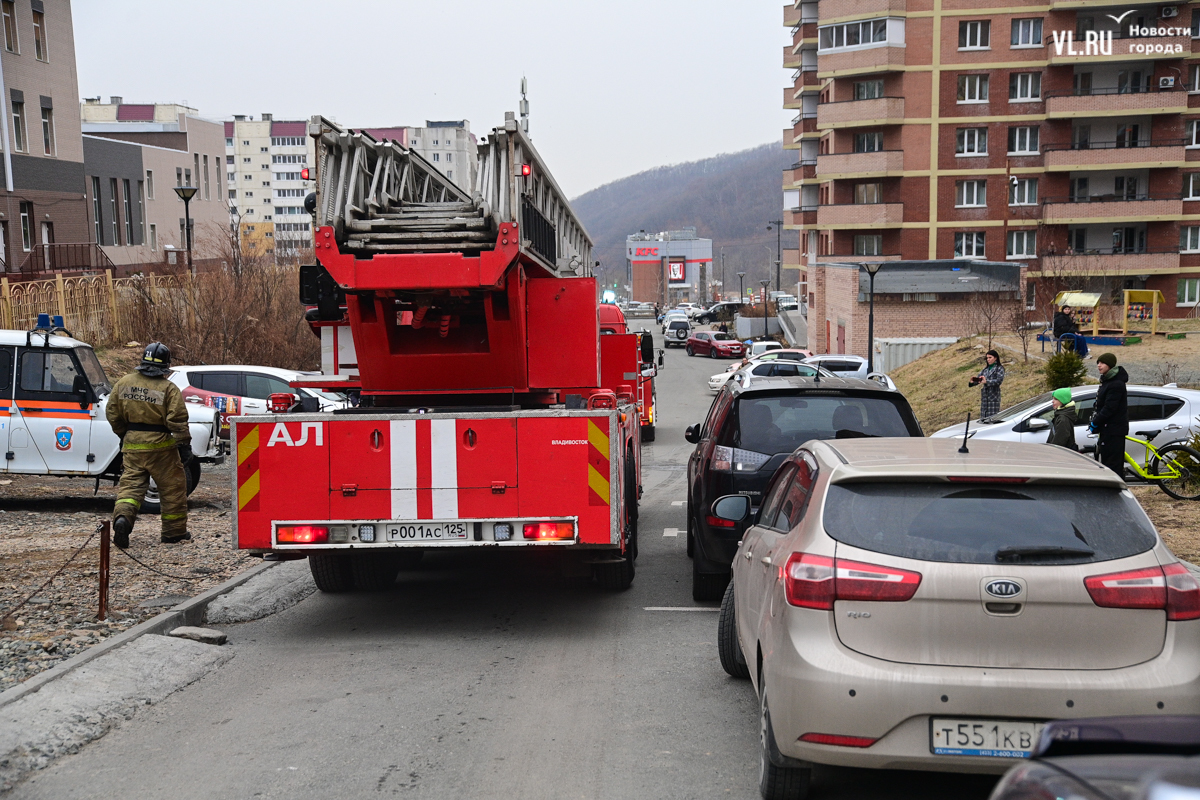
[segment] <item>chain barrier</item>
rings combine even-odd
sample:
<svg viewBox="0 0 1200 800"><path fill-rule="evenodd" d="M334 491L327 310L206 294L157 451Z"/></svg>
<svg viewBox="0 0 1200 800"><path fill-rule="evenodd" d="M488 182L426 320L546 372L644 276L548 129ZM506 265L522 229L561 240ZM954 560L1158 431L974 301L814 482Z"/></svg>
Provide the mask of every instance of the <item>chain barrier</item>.
<svg viewBox="0 0 1200 800"><path fill-rule="evenodd" d="M162 576L182 581L193 582L198 580L202 580L204 576L194 577L187 577L174 575L163 572L143 562L134 556L126 549L116 548L119 552L131 560L148 570Z"/></svg>
<svg viewBox="0 0 1200 800"><path fill-rule="evenodd" d="M96 528L84 543L77 548L62 566L32 593L22 600L17 606L0 618L0 625L9 619L14 617L18 612L60 575L66 568L87 546L101 531L104 523L102 522L97 524Z"/></svg>

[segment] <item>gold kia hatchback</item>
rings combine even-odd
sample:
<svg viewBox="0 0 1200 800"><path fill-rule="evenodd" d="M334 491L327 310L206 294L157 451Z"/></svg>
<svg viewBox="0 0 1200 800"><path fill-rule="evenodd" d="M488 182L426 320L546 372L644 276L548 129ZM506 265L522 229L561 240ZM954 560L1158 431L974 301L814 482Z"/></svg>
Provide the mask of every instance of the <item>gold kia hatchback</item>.
<svg viewBox="0 0 1200 800"><path fill-rule="evenodd" d="M722 664L731 675L752 678L760 696L761 790L766 798L804 798L812 764L999 773L1030 753L1046 720L1065 717L1200 713L1200 585L1165 547L1152 524L1122 481L1092 459L1058 447L989 441L969 442L970 453L960 452L961 440L888 438L815 441L803 445L777 470L754 520L749 520L749 498L731 494L713 503L712 514L746 526L721 610L718 639Z"/></svg>

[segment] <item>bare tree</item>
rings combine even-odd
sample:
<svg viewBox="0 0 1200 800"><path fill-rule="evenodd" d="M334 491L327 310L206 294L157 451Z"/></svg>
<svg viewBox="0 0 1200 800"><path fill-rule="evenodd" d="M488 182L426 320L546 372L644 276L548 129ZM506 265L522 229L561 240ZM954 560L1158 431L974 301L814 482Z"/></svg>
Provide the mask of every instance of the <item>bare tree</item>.
<svg viewBox="0 0 1200 800"><path fill-rule="evenodd" d="M968 302L968 313L973 333L984 334L987 338L987 350L992 349L994 338L998 330L1006 321L1006 317L1012 314L1013 301L1011 292L999 291L997 286L992 280L980 286L979 290L970 295Z"/></svg>
<svg viewBox="0 0 1200 800"><path fill-rule="evenodd" d="M1026 313L1022 303L1013 311L1013 325L1015 332L1019 339L1021 344L1024 362L1028 363L1030 341L1035 331L1026 320Z"/></svg>

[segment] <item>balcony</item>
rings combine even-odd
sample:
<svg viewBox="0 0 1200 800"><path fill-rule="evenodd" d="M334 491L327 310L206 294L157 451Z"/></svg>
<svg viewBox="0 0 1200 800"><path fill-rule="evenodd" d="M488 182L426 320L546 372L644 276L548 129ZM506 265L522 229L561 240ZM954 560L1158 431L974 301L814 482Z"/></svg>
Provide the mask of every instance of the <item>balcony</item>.
<svg viewBox="0 0 1200 800"><path fill-rule="evenodd" d="M800 23L803 12L801 8L789 4L783 8L784 15L783 22L784 27L794 27Z"/></svg>
<svg viewBox="0 0 1200 800"><path fill-rule="evenodd" d="M806 227L818 224L818 207L803 205L796 209L789 209L784 211L784 215L785 229L797 229L803 226Z"/></svg>
<svg viewBox="0 0 1200 800"><path fill-rule="evenodd" d="M826 103L820 105L817 128L822 129L899 124L903 122L905 102L903 97L883 97L879 98Z"/></svg>
<svg viewBox="0 0 1200 800"><path fill-rule="evenodd" d="M801 68L802 56L791 45L783 47L783 68Z"/></svg>
<svg viewBox="0 0 1200 800"><path fill-rule="evenodd" d="M1183 139L1144 143L1128 146L1122 142L1091 142L1085 148L1072 145L1044 145L1044 164L1047 170L1052 172L1094 170L1176 168L1186 166L1186 153Z"/></svg>
<svg viewBox="0 0 1200 800"><path fill-rule="evenodd" d="M798 93L796 89L792 87L783 87L783 109L799 109L802 105L802 99L798 97Z"/></svg>
<svg viewBox="0 0 1200 800"><path fill-rule="evenodd" d="M1116 89L1097 89L1088 94L1062 93L1048 93L1046 97L1046 113L1048 119L1082 117L1123 116L1133 114L1179 114L1187 111L1187 93L1177 89L1143 92L1121 92Z"/></svg>
<svg viewBox="0 0 1200 800"><path fill-rule="evenodd" d="M816 158L810 159L802 158L790 168L783 171L783 185L786 187L791 187L799 184L802 180L816 178Z"/></svg>
<svg viewBox="0 0 1200 800"><path fill-rule="evenodd" d="M867 203L859 204L823 205L817 208L817 224L822 227L833 226L848 228L873 227L899 227L903 221L903 203Z"/></svg>
<svg viewBox="0 0 1200 800"><path fill-rule="evenodd" d="M867 17L880 16L894 12L903 12L907 10L906 0L856 0L853 7L853 13L858 16ZM822 20L847 15L845 0L819 0L819 16Z"/></svg>
<svg viewBox="0 0 1200 800"><path fill-rule="evenodd" d="M817 174L823 179L858 176L883 177L898 175L903 170L904 154L902 150L859 153L822 154L818 158Z"/></svg>
<svg viewBox="0 0 1200 800"><path fill-rule="evenodd" d="M826 54L818 52L818 68L820 77L831 77L833 72L842 75L874 73L902 67L906 64L906 48L889 44L842 52Z"/></svg>
<svg viewBox="0 0 1200 800"><path fill-rule="evenodd" d="M1109 39L1110 32L1099 32L1104 52L1095 43L1088 49L1084 41L1073 39L1055 41L1053 35L1045 38L1049 65L1054 66L1085 64L1102 64L1134 60L1138 61L1168 59L1181 59L1191 54L1191 40L1189 36L1126 37L1113 35ZM1165 28L1168 21L1160 21Z"/></svg>
<svg viewBox="0 0 1200 800"><path fill-rule="evenodd" d="M1080 276L1101 276L1176 273L1180 268L1180 255L1177 251L1132 253L1116 252L1109 249L1064 254L1043 253L1041 261L1041 275Z"/></svg>
<svg viewBox="0 0 1200 800"><path fill-rule="evenodd" d="M1045 198L1042 220L1047 224L1125 223L1161 221L1173 219L1181 215L1183 211L1181 198L1139 196L1134 199L1112 195L1096 195L1080 199L1056 198Z"/></svg>

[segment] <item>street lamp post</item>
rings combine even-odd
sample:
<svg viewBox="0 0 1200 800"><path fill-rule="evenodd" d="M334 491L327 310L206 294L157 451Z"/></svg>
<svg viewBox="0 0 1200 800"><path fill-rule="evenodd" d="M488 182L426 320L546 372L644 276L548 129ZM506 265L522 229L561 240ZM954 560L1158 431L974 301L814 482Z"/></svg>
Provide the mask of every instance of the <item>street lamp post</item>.
<svg viewBox="0 0 1200 800"><path fill-rule="evenodd" d="M759 281L763 288L763 307L764 329L764 339L766 339L769 335L767 311L767 288L770 283L770 278Z"/></svg>
<svg viewBox="0 0 1200 800"><path fill-rule="evenodd" d="M769 232L774 225L777 235L777 244L775 264L776 268L776 291L781 293L781 236L783 221L781 220L769 221L767 229Z"/></svg>
<svg viewBox="0 0 1200 800"><path fill-rule="evenodd" d="M744 303L745 294L744 293L744 278L746 274L745 272L738 272L737 274L739 278L739 306Z"/></svg>
<svg viewBox="0 0 1200 800"><path fill-rule="evenodd" d="M874 283L875 277L882 267L884 262L875 262L862 264L868 272L869 276L869 309L868 332L868 346L867 367L868 373L873 372L873 347L874 325L873 311L874 305Z"/></svg>
<svg viewBox="0 0 1200 800"><path fill-rule="evenodd" d="M721 277L722 295L721 300L724 300L723 291L725 280L725 255L722 247L721 258Z"/></svg>
<svg viewBox="0 0 1200 800"><path fill-rule="evenodd" d="M192 258L192 233L189 208L191 200L198 191L198 187L186 186L178 186L174 188L176 193L185 204L185 244L187 256L187 265L190 274L195 274Z"/></svg>

